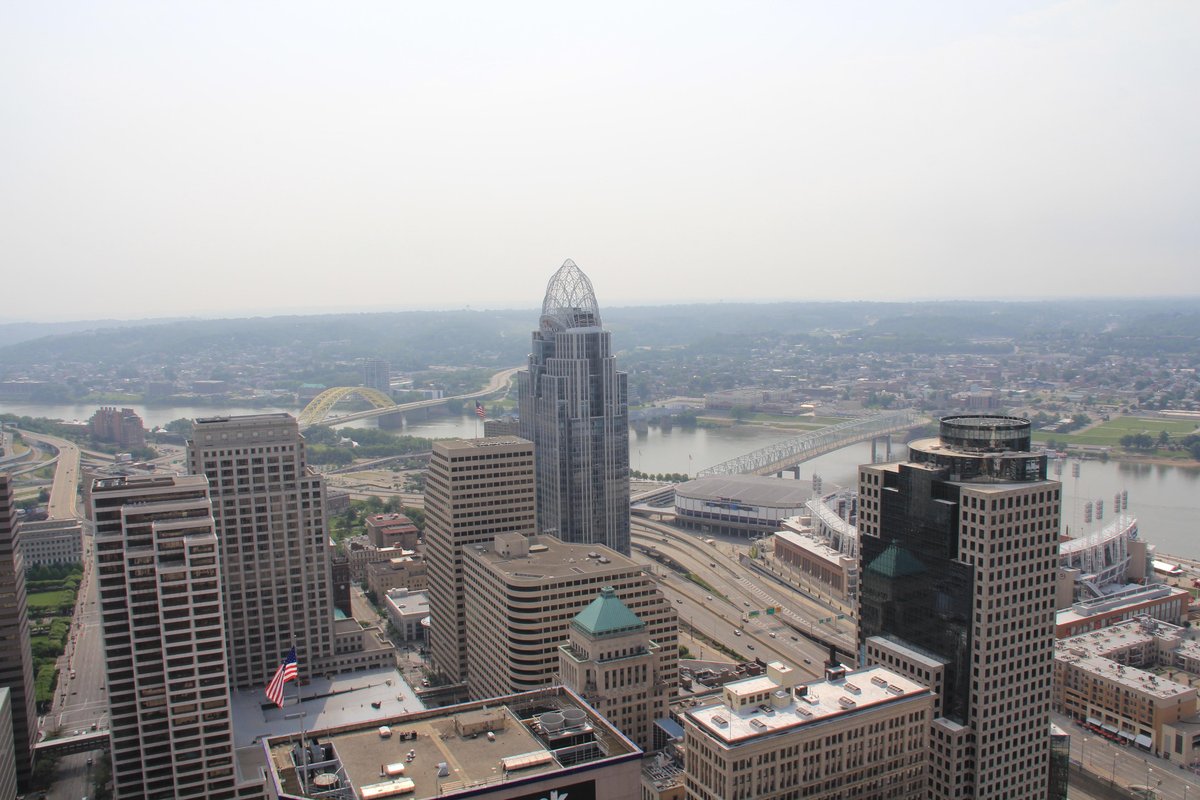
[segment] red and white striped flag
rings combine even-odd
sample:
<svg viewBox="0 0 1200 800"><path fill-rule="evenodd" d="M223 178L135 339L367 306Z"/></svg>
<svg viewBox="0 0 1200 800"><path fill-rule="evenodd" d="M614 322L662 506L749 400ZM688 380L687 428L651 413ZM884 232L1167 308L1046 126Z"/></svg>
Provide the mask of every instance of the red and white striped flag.
<svg viewBox="0 0 1200 800"><path fill-rule="evenodd" d="M475 413L478 418L483 419L487 416L484 408L480 402L476 400L475 407Z"/></svg>
<svg viewBox="0 0 1200 800"><path fill-rule="evenodd" d="M286 682L298 679L298 665L295 647L292 647L288 655L281 664L277 671L265 690L267 697L279 707L283 707L283 692Z"/></svg>

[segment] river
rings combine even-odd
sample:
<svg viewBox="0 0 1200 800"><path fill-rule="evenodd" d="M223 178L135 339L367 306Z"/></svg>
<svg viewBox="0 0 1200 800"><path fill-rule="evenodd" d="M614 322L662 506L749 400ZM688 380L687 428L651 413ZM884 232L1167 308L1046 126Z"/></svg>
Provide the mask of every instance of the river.
<svg viewBox="0 0 1200 800"><path fill-rule="evenodd" d="M1138 517L1142 537L1158 546L1161 552L1200 560L1200 472L1198 468L1110 461L1082 461L1079 479L1075 479L1068 464L1056 478L1063 482L1063 525L1071 534L1078 535L1085 526L1093 530L1104 523L1093 520L1089 527L1083 522L1085 501L1103 500L1106 519L1111 518L1115 493L1128 491L1130 512ZM654 426L642 435L630 430L630 468L649 473L694 472L796 435L790 432L746 426L730 428L674 428L668 431ZM809 481L814 473L822 477L824 490L853 485L859 464L870 461L870 443L858 443L801 464L801 480ZM263 413L287 411L296 415L297 409L264 409L229 407L163 407L128 404L150 428L183 417ZM472 413L454 417L438 416L406 426L404 433L430 438L475 437L478 421ZM96 405L35 405L2 402L0 413L85 421L96 410ZM350 426L374 427L374 420L362 420ZM904 447L895 447L896 457L904 455Z"/></svg>

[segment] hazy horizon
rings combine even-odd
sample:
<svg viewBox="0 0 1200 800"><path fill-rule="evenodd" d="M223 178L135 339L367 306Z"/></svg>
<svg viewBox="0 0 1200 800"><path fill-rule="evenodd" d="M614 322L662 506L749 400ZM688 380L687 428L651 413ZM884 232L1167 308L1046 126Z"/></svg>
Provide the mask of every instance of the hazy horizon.
<svg viewBox="0 0 1200 800"><path fill-rule="evenodd" d="M1008 2L985 4L608 4L575 8L551 4L192 4L12 5L0 34L0 91L8 124L0 128L6 159L0 191L0 256L6 266L1 321L202 318L421 310L537 308L549 277L569 257L592 279L601 308L710 302L1008 300L1200 296L1200 155L1200 57L1192 44L1200 32L1200 6L1183 2Z"/></svg>

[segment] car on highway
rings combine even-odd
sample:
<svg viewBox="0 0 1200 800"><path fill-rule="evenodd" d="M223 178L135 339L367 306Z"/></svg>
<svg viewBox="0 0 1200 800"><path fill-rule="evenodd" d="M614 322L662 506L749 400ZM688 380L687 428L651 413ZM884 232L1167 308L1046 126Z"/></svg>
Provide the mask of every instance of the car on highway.
<svg viewBox="0 0 1200 800"><path fill-rule="evenodd" d="M677 598L676 601L678 604L682 604L683 602L682 598Z"/></svg>
<svg viewBox="0 0 1200 800"><path fill-rule="evenodd" d="M713 600L713 596L711 595L706 595L706 600L712 601Z"/></svg>
<svg viewBox="0 0 1200 800"><path fill-rule="evenodd" d="M755 648L753 644L747 644L747 648L752 651L756 649Z"/></svg>
<svg viewBox="0 0 1200 800"><path fill-rule="evenodd" d="M734 635L739 637L742 635L742 631L739 629L734 629Z"/></svg>
<svg viewBox="0 0 1200 800"><path fill-rule="evenodd" d="M769 635L772 638L777 638L777 634L774 632L769 632L768 636Z"/></svg>

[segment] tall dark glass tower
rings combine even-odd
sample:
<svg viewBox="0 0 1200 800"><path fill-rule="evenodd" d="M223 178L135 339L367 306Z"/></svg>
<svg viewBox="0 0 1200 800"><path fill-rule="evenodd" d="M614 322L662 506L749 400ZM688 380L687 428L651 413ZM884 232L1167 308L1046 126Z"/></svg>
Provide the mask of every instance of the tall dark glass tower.
<svg viewBox="0 0 1200 800"><path fill-rule="evenodd" d="M627 375L617 370L608 332L603 329L595 295L588 277L569 259L548 282L538 330L534 331L528 369L518 374L521 437L534 442L537 495L538 531L574 543L600 543L628 556L630 548Z"/></svg>
<svg viewBox="0 0 1200 800"><path fill-rule="evenodd" d="M1055 583L1061 484L1046 478L1046 455L1031 452L1030 421L1011 417L958 416L941 419L939 437L913 441L908 461L859 467L860 597L860 639L868 664L885 664L933 688L936 694L930 798L1045 798L1050 757L1049 712L1054 646Z"/></svg>

